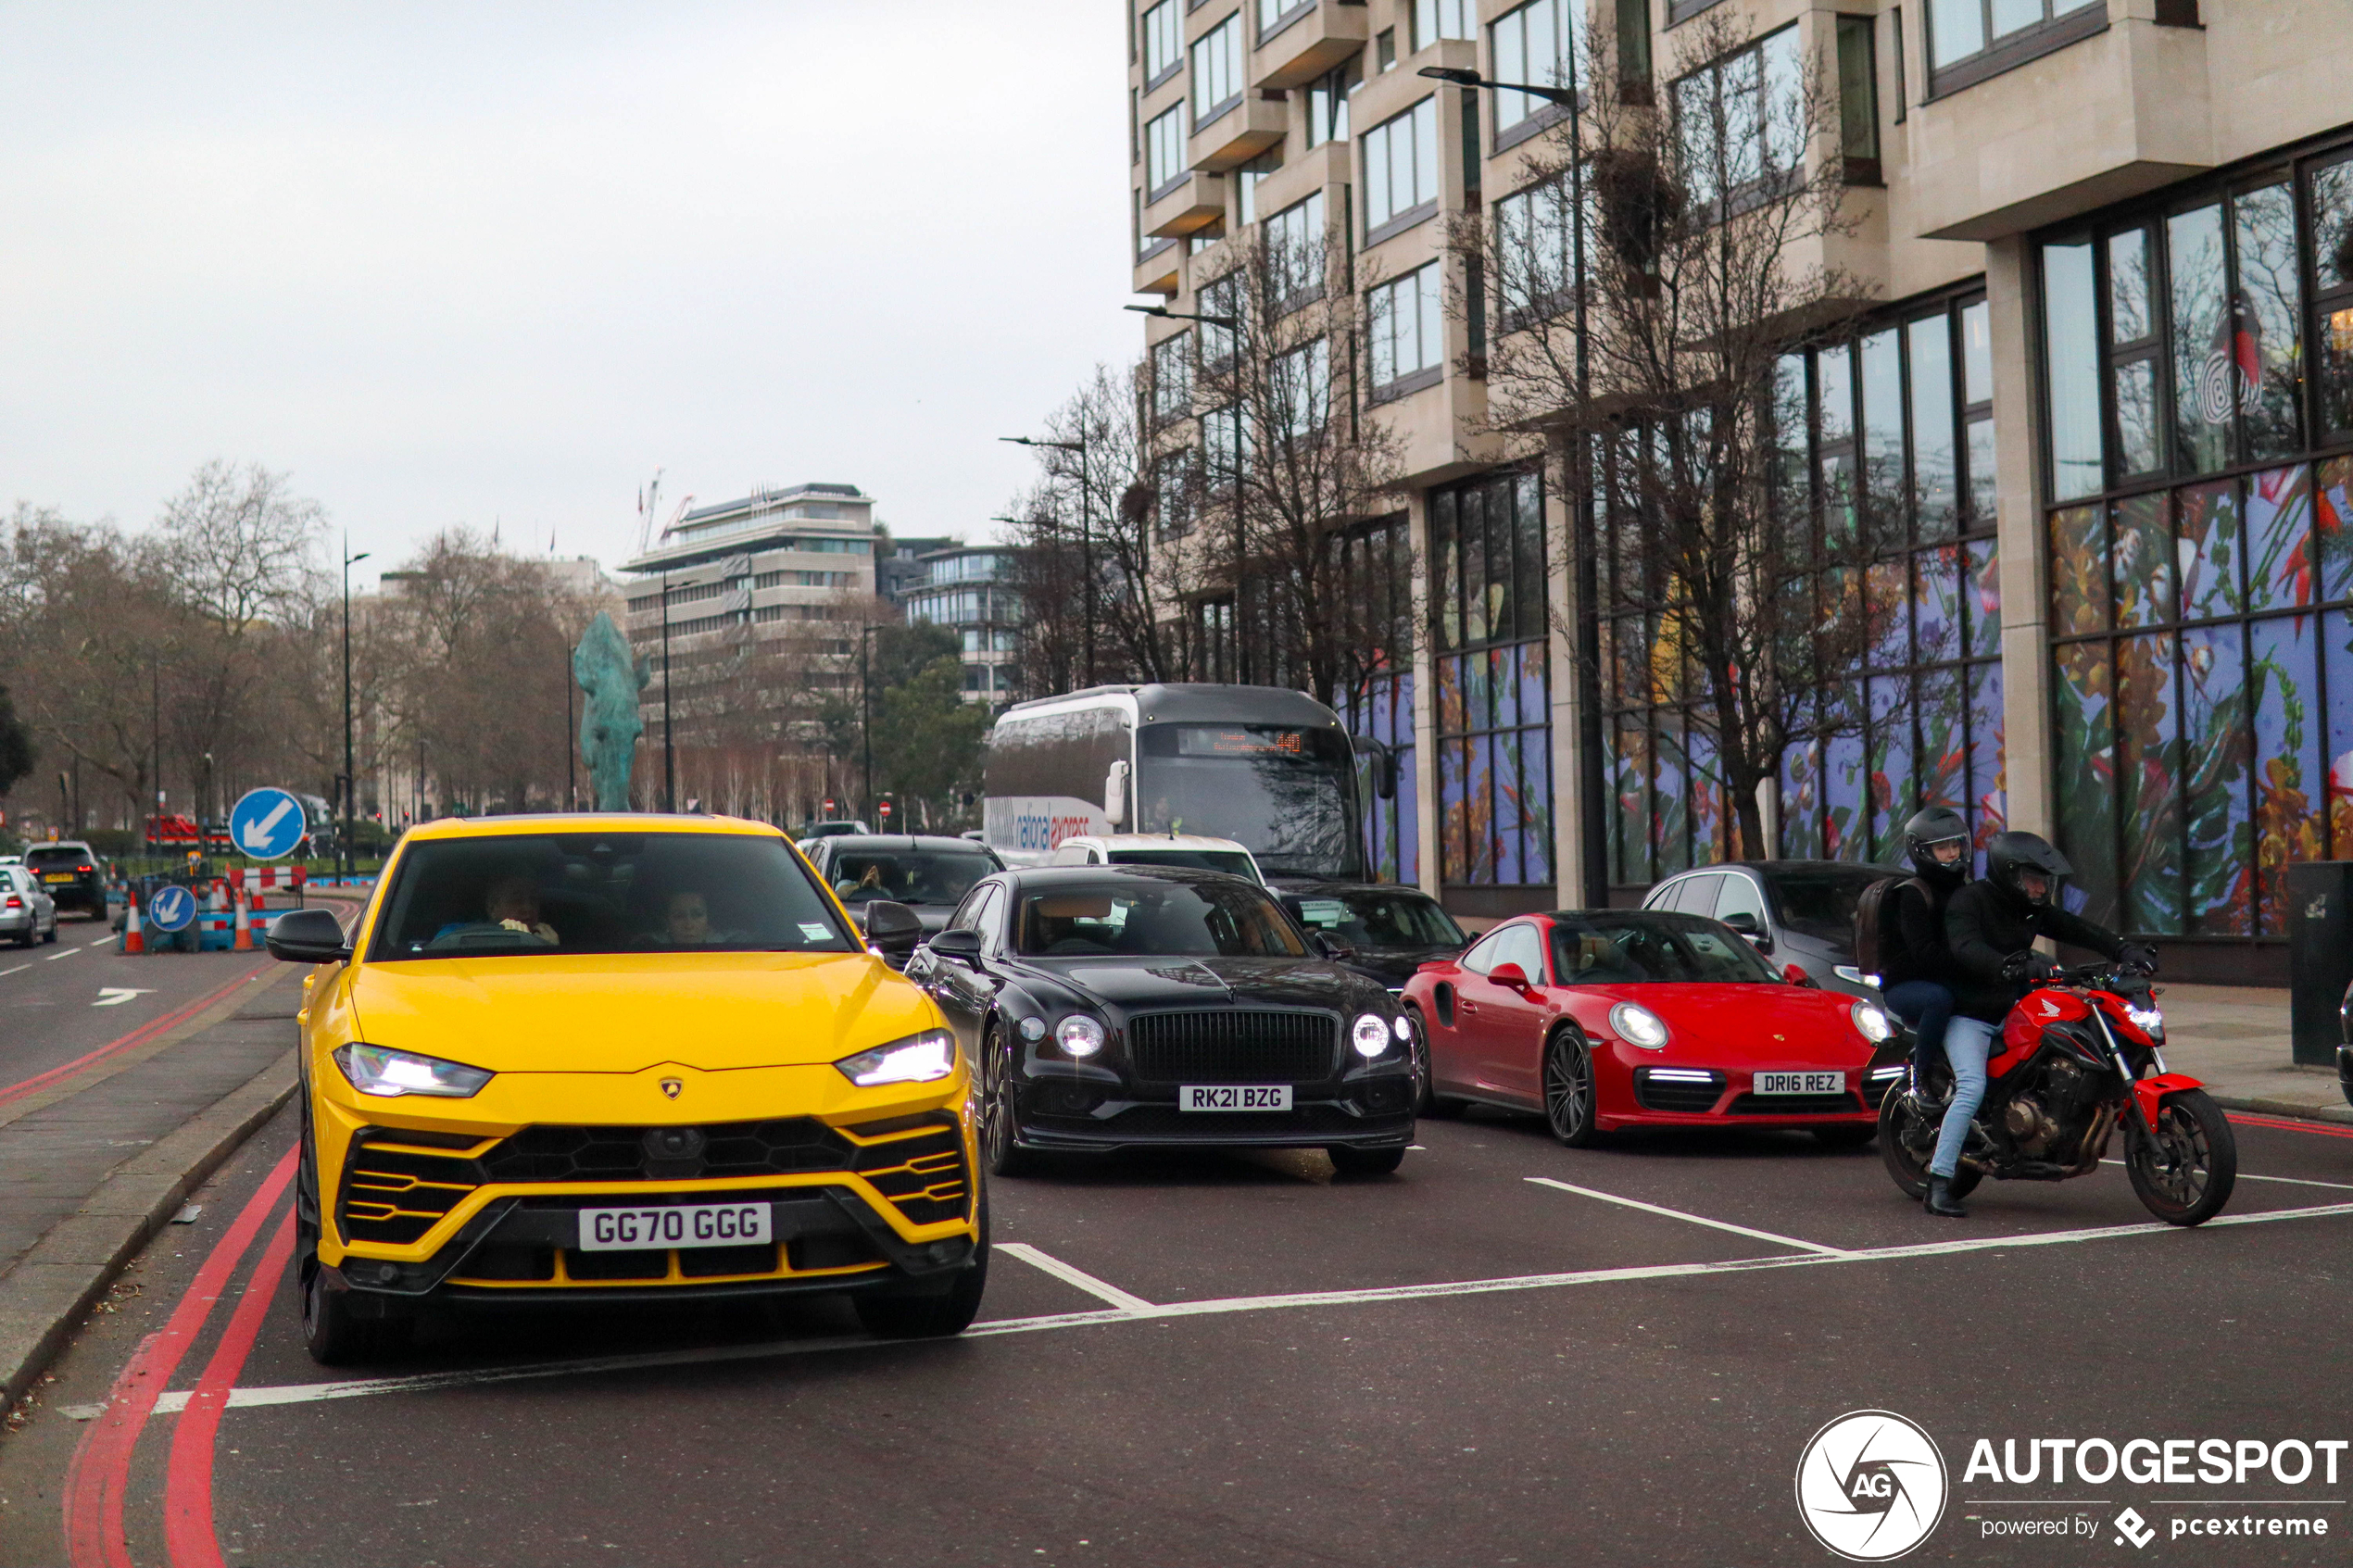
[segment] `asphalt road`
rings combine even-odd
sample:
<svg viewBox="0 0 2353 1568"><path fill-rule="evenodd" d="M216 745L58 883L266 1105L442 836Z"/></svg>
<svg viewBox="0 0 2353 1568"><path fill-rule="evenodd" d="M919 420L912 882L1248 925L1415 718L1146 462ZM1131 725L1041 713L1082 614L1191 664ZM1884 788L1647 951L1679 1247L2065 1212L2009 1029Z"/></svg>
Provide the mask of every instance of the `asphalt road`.
<svg viewBox="0 0 2353 1568"><path fill-rule="evenodd" d="M1933 1222L1898 1198L1872 1150L1831 1154L1800 1135L1650 1136L1570 1152L1528 1118L1429 1123L1397 1177L1335 1183L1319 1155L1156 1157L993 1184L997 1248L982 1323L960 1341L887 1346L866 1341L834 1304L433 1320L402 1360L356 1374L326 1374L303 1354L283 1268L283 1197L258 1203L295 1135L289 1111L214 1182L196 1223L167 1232L64 1361L22 1429L0 1443L0 1563L103 1562L101 1460L115 1442L129 1561L142 1564L1454 1564L1836 1562L1802 1523L1792 1483L1809 1436L1845 1411L1888 1409L1920 1424L1942 1452L1951 1498L1913 1562L2345 1562L2353 1524L2353 1450L2293 1486L2262 1470L2221 1485L1964 1475L1979 1438L2031 1455L2033 1439L2322 1441L2353 1438L2353 1367L2342 1322L2353 1256L2353 1136L2242 1123L2242 1186L2222 1221L2187 1234L2147 1223L2120 1169L2066 1185L1982 1187L1968 1223ZM139 1381L123 1368L175 1315L188 1336L145 1425L91 1414ZM2224 1515L2260 1531L2272 1518L2327 1523L2329 1536L2213 1541L2171 1532ZM79 1485L80 1549L69 1550L66 1496Z"/></svg>

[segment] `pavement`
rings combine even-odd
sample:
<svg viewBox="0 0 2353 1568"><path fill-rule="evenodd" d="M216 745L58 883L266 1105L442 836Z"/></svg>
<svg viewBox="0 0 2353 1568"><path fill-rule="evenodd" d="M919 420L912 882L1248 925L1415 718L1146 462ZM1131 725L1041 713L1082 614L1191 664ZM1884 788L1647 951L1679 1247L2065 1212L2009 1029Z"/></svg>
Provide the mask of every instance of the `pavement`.
<svg viewBox="0 0 2353 1568"><path fill-rule="evenodd" d="M2291 1060L2289 993L2284 989L2162 984L2158 999L2167 1019L2168 1037L2165 1052L2169 1067L2204 1080L2220 1104L2229 1109L2353 1124L2353 1105L2348 1105L2334 1066L2298 1065Z"/></svg>

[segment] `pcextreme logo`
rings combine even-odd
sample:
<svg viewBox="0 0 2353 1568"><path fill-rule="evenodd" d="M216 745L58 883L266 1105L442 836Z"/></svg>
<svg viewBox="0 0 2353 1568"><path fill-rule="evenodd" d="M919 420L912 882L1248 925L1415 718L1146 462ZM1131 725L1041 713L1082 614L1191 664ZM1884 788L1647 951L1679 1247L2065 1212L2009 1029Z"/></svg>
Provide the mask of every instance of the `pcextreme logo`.
<svg viewBox="0 0 2353 1568"><path fill-rule="evenodd" d="M1879 1562L1901 1557L1924 1541L1939 1523L1948 1498L1948 1476L1941 1452L1925 1430L1906 1418L1887 1411L1867 1410L1847 1413L1827 1424L1806 1444L1796 1471L1795 1490L1800 1513L1810 1532L1829 1551L1854 1562Z"/></svg>

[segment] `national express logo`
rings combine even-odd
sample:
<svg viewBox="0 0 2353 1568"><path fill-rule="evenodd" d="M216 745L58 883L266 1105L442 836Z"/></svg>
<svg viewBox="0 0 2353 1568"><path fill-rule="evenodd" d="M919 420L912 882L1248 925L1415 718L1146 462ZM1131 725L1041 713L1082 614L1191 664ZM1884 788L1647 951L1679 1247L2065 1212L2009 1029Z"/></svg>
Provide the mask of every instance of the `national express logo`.
<svg viewBox="0 0 2353 1568"><path fill-rule="evenodd" d="M1876 1562L1897 1559L1921 1543L1937 1525L1948 1499L1948 1479L1944 1459L1931 1436L1918 1424L1891 1411L1869 1410L1842 1415L1818 1431L1803 1449L1794 1486L1800 1512L1810 1532L1828 1550L1854 1562Z"/></svg>

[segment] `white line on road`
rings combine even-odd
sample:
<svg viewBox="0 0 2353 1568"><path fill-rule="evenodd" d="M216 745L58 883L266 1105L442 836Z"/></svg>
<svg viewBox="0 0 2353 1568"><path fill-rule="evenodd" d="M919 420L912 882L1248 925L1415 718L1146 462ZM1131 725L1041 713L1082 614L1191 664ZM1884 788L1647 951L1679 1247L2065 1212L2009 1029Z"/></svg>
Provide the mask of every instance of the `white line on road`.
<svg viewBox="0 0 2353 1568"><path fill-rule="evenodd" d="M57 961L75 955L82 949L75 948L62 948L57 952L47 956L44 961Z"/></svg>
<svg viewBox="0 0 2353 1568"><path fill-rule="evenodd" d="M1027 1244L1010 1242L997 1244L994 1250L1014 1257L1051 1275L1090 1294L1125 1311L1151 1311L1153 1304L1057 1259Z"/></svg>
<svg viewBox="0 0 2353 1568"><path fill-rule="evenodd" d="M20 964L6 970L0 970L0 979L17 973L30 968L30 964Z"/></svg>
<svg viewBox="0 0 2353 1568"><path fill-rule="evenodd" d="M1832 1257L1854 1256L1848 1249L1838 1248L1667 1208L1545 1177L1527 1177L1526 1181L1622 1206L1757 1239L1780 1246L1802 1249Z"/></svg>
<svg viewBox="0 0 2353 1568"><path fill-rule="evenodd" d="M115 940L112 936L86 945L80 950L91 950L112 946Z"/></svg>
<svg viewBox="0 0 2353 1568"><path fill-rule="evenodd" d="M2263 1181L2289 1185L2297 1185L2341 1190L2353 1191L2353 1184L2332 1183L2302 1178L2290 1178L2258 1174L2241 1172L2235 1179L2242 1180ZM2102 1164L2122 1167L2126 1163L2122 1160L2103 1159Z"/></svg>
<svg viewBox="0 0 2353 1568"><path fill-rule="evenodd" d="M2152 1221L2130 1224L2026 1235L1974 1237L1902 1247L1696 1263L1631 1267L1401 1286L1203 1300L1152 1306L1138 1311L1108 1310L975 1323L961 1338L971 1339L1061 1329L1303 1307L1354 1305L1705 1275L1925 1258L2009 1248L2181 1234L2181 1228ZM899 1342L846 1337L633 1354L335 1383L249 1387L232 1390L225 1404L232 1409L249 1409L383 1395L409 1394L521 1380L786 1357L843 1349L873 1349ZM2353 1216L2353 1202L2215 1218L2197 1229L2206 1231L2295 1219ZM158 1416L184 1411L190 1391L161 1393L154 1409Z"/></svg>

